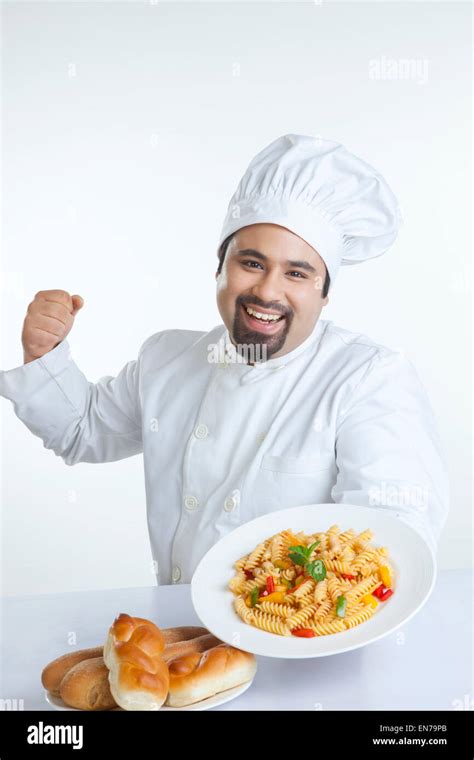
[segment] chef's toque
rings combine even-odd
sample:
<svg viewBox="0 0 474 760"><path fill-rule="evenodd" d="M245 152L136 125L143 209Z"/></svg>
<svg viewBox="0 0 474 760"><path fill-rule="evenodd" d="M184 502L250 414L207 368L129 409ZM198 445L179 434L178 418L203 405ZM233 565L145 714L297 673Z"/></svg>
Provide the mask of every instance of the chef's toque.
<svg viewBox="0 0 474 760"><path fill-rule="evenodd" d="M396 198L384 178L371 166L350 152L341 144L315 136L288 134L276 139L253 158L238 185L230 201L219 239L218 256L222 244L229 235L241 228L255 223L271 223L283 226L298 235L317 251L325 263L332 282L340 265L354 264L384 254L395 240L401 223L401 212Z"/></svg>

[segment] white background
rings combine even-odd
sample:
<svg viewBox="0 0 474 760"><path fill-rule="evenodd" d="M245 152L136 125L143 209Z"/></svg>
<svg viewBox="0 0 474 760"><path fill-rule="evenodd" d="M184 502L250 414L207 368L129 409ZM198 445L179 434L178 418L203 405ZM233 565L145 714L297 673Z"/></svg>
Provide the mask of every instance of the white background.
<svg viewBox="0 0 474 760"><path fill-rule="evenodd" d="M471 564L470 311L471 295L469 218L471 154L470 3L175 3L161 2L20 2L3 4L3 178L2 370L22 364L21 328L28 303L39 289L61 288L82 295L86 302L68 338L75 359L90 380L117 373L150 334L166 328L209 329L221 321L215 303L216 245L228 201L249 160L270 141L287 132L321 135L341 143L382 172L400 201L405 220L399 239L387 256L341 270L323 317L405 352L414 361L435 409L448 463L452 492L451 511L439 549L440 567L467 567ZM141 456L114 463L68 467L15 417L11 403L1 398L2 462L3 595L153 585ZM388 66L405 58L415 62L412 74L387 79Z"/></svg>

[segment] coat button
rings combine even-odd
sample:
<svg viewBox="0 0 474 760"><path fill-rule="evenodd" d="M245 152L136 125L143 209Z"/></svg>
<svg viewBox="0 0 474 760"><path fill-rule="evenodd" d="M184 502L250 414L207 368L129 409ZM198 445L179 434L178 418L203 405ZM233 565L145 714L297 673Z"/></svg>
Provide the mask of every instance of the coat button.
<svg viewBox="0 0 474 760"><path fill-rule="evenodd" d="M189 495L185 497L184 502L186 508L191 511L196 509L199 503L198 499L195 496Z"/></svg>
<svg viewBox="0 0 474 760"><path fill-rule="evenodd" d="M204 424L199 424L195 429L194 433L197 439L203 439L207 437L209 431L207 426Z"/></svg>
<svg viewBox="0 0 474 760"><path fill-rule="evenodd" d="M181 576L181 571L179 567L178 566L174 566L172 572L172 578L173 582L177 582L180 580Z"/></svg>
<svg viewBox="0 0 474 760"><path fill-rule="evenodd" d="M233 493L233 495L226 498L224 504L224 510L227 512L231 512L237 505L239 499L240 493L237 489Z"/></svg>

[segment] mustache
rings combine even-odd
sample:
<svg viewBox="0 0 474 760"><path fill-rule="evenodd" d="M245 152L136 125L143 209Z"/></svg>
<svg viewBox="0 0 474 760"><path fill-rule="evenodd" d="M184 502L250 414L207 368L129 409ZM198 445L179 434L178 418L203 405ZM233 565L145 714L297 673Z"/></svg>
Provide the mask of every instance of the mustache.
<svg viewBox="0 0 474 760"><path fill-rule="evenodd" d="M241 306L258 307L269 310L274 311L284 316L288 316L292 314L292 309L282 307L282 305L276 302L265 303L259 298L255 296L248 298L242 296L238 296L236 300L236 306L243 305Z"/></svg>

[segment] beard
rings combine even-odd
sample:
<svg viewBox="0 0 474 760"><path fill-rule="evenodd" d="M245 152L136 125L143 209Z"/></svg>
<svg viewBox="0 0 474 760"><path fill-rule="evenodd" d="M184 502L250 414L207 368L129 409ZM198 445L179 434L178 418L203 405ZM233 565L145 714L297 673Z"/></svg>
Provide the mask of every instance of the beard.
<svg viewBox="0 0 474 760"><path fill-rule="evenodd" d="M265 361L282 349L286 340L293 318L293 312L288 309L283 310L281 306L270 305L266 304L256 297L246 298L240 295L236 300L233 326L232 330L233 338L236 344L246 346L250 346L254 357L262 356ZM277 333L268 335L257 330L251 330L244 322L244 317L242 312L244 304L254 307L260 307L280 313L284 316L284 323Z"/></svg>

